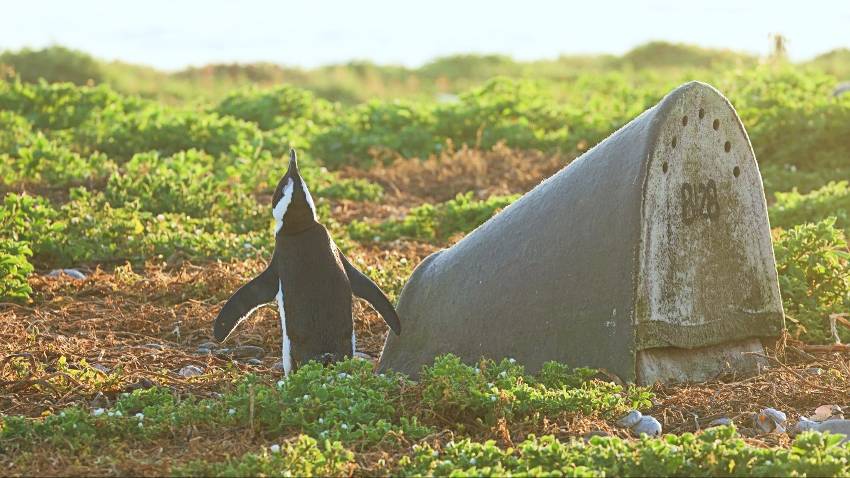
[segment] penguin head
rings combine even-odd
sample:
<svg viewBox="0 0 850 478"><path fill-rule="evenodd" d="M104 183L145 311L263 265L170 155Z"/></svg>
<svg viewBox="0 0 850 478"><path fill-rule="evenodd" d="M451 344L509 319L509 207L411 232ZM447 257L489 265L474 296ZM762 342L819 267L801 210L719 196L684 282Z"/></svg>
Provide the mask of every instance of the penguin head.
<svg viewBox="0 0 850 478"><path fill-rule="evenodd" d="M295 150L291 149L288 169L277 185L272 200L272 211L275 222L275 234L295 234L318 224L315 205L306 183L301 176L298 169L297 156Z"/></svg>

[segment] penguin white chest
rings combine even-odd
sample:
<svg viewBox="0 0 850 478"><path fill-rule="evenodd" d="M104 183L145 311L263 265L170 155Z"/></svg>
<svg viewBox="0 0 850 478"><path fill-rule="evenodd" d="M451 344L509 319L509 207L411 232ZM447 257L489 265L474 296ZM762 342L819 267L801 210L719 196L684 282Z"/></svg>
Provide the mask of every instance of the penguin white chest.
<svg viewBox="0 0 850 478"><path fill-rule="evenodd" d="M282 341L282 364L285 375L289 374L292 368L291 343L287 333L286 322L286 317L284 305L284 297L283 293L282 282L279 281L279 289L276 298L278 306L281 325Z"/></svg>

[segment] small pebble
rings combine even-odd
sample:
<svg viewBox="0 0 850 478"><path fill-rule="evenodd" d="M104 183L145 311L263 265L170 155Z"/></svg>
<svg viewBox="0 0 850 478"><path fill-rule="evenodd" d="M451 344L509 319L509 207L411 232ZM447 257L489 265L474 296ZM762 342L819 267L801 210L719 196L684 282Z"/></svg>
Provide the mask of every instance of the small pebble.
<svg viewBox="0 0 850 478"><path fill-rule="evenodd" d="M79 280L83 280L87 277L77 269L55 269L47 273L48 277L60 277L66 275L73 279Z"/></svg>
<svg viewBox="0 0 850 478"><path fill-rule="evenodd" d="M101 415L106 411L102 408L97 408L92 411L92 415L96 417Z"/></svg>
<svg viewBox="0 0 850 478"><path fill-rule="evenodd" d="M261 358L265 356L265 350L261 347L249 345L242 345L244 346L239 346L232 349L232 354L234 358L238 359Z"/></svg>
<svg viewBox="0 0 850 478"><path fill-rule="evenodd" d="M610 436L608 433L602 430L593 430L583 435L583 439L585 442L589 442L592 438L597 436L601 437L605 437Z"/></svg>
<svg viewBox="0 0 850 478"><path fill-rule="evenodd" d="M280 453L280 445L276 444L274 444L270 446L270 451L275 454Z"/></svg>
<svg viewBox="0 0 850 478"><path fill-rule="evenodd" d="M260 366L264 364L263 363L261 360L255 358L251 358L244 362L248 365L256 366Z"/></svg>
<svg viewBox="0 0 850 478"><path fill-rule="evenodd" d="M727 417L722 417L713 420L707 425L707 429L708 428L719 426L732 426L734 423L732 419Z"/></svg>
<svg viewBox="0 0 850 478"><path fill-rule="evenodd" d="M111 370L109 368L101 364L95 364L91 366L93 367L92 368L104 373L104 374L108 374Z"/></svg>
<svg viewBox="0 0 850 478"><path fill-rule="evenodd" d="M188 378L198 376L204 374L204 369L195 365L188 365L180 368L179 374L183 377Z"/></svg>
<svg viewBox="0 0 850 478"><path fill-rule="evenodd" d="M200 347L195 351L196 356L197 355L202 355L206 356L207 355L211 355L212 353L211 349Z"/></svg>
<svg viewBox="0 0 850 478"><path fill-rule="evenodd" d="M278 361L272 365L271 370L276 371L284 371L284 369L282 361Z"/></svg>
<svg viewBox="0 0 850 478"><path fill-rule="evenodd" d="M232 415L231 416L235 415L236 411L235 409L231 408L228 411L228 415Z"/></svg>
<svg viewBox="0 0 850 478"><path fill-rule="evenodd" d="M641 411L636 410L632 410L626 415L618 420L617 419L616 425L627 428L631 428L638 424L642 417Z"/></svg>
<svg viewBox="0 0 850 478"><path fill-rule="evenodd" d="M359 359L371 361L375 359L371 356L365 353L361 352L355 352L354 354L354 358Z"/></svg>
<svg viewBox="0 0 850 478"><path fill-rule="evenodd" d="M208 341L202 343L198 345L198 348L204 348L212 350L218 348L218 344L214 342Z"/></svg>
<svg viewBox="0 0 850 478"><path fill-rule="evenodd" d="M149 344L144 344L142 347L154 350L158 350L160 351L164 350L164 346L160 344L152 343L147 343Z"/></svg>
<svg viewBox="0 0 850 478"><path fill-rule="evenodd" d="M152 387L156 385L155 383L150 380L146 378L141 378L140 380L131 384L126 387L127 390L131 391L139 389L147 389ZM128 396L129 394L125 391L123 396Z"/></svg>

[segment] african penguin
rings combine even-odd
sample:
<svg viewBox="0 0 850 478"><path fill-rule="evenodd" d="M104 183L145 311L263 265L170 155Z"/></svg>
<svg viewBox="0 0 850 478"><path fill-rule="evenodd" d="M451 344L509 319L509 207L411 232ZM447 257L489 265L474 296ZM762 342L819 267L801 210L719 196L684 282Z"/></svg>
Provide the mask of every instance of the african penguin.
<svg viewBox="0 0 850 478"><path fill-rule="evenodd" d="M277 301L281 325L283 350L282 361L285 374L289 374L301 364L314 360L325 364L354 356L355 342L352 314L352 294L369 301L397 336L401 331L400 320L393 306L375 283L353 266L337 247L324 226L318 222L314 203L307 186L298 171L296 151L290 150L289 168L277 186L272 201L272 213L275 220L275 249L269 264L263 272L234 293L214 320L214 335L216 340L224 341L236 326L261 306L273 300Z"/></svg>

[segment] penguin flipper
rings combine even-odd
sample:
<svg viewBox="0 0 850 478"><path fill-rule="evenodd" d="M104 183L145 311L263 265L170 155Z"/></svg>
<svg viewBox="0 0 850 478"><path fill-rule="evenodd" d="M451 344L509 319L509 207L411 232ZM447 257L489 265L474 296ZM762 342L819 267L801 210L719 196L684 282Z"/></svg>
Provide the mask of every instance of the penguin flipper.
<svg viewBox="0 0 850 478"><path fill-rule="evenodd" d="M377 285L369 278L352 265L344 255L339 251L339 255L342 261L352 289L352 293L358 297L367 300L379 313L396 335L400 335L401 331L401 325L400 320L393 306L385 295Z"/></svg>
<svg viewBox="0 0 850 478"><path fill-rule="evenodd" d="M214 336L217 341L224 341L238 324L249 316L261 306L269 302L273 301L279 289L279 277L270 263L267 268L259 275L237 290L228 300L217 316L214 323Z"/></svg>

